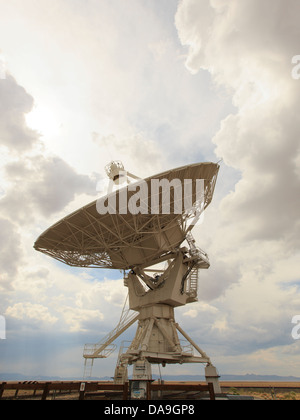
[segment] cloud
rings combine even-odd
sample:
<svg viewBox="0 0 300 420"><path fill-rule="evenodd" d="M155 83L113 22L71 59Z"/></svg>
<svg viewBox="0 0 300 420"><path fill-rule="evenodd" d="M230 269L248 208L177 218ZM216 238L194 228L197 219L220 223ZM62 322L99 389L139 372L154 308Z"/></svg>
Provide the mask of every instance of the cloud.
<svg viewBox="0 0 300 420"><path fill-rule="evenodd" d="M78 174L74 169L61 158L56 156L50 156L36 155L28 157L7 164L4 169L6 178L10 185L6 192L5 196L0 200L0 211L8 217L20 223L26 224L32 222L39 215L47 218L56 213L62 210L80 194L91 195L96 195L96 181L87 175Z"/></svg>
<svg viewBox="0 0 300 420"><path fill-rule="evenodd" d="M38 134L27 126L25 119L25 115L31 111L33 107L33 99L31 95L29 95L23 87L19 85L11 75L7 74L4 79L0 77L0 145L4 146L9 149L10 153L17 154L31 149L39 140Z"/></svg>
<svg viewBox="0 0 300 420"><path fill-rule="evenodd" d="M25 116L32 110L34 99L23 87L19 85L13 77L7 74L5 78L0 80L0 143L3 147L2 182L2 192L0 202L0 211L2 216L20 226L36 221L38 217L48 218L62 210L79 195L95 196L96 192L96 180L90 175L79 174L75 169L62 158L46 150L39 134L35 131L28 127Z"/></svg>
<svg viewBox="0 0 300 420"><path fill-rule="evenodd" d="M51 260L40 259L44 266L34 266L35 259L31 258L32 266L23 266L12 282L10 293L1 293L1 312L5 316L8 328L7 335L10 340L8 346L12 345L11 339L21 339L22 335L26 334L28 345L32 346L33 341L39 341L46 331L49 340L56 340L63 335L81 346L81 352L86 342L97 342L107 335L119 322L127 291L122 280L116 280L97 279L78 269L73 274L63 267L52 264ZM59 346L55 343L51 343L54 348ZM61 344L62 350L65 345Z"/></svg>
<svg viewBox="0 0 300 420"><path fill-rule="evenodd" d="M212 301L217 298L224 295L229 288L240 280L241 274L241 269L239 263L232 258L230 260L230 264L228 264L228 257L223 259L218 253L209 248L212 252L209 252L209 258L211 262L211 267L207 270L201 270L199 275L198 286L198 294L201 300L206 301Z"/></svg>
<svg viewBox="0 0 300 420"><path fill-rule="evenodd" d="M87 325L90 327L91 322L98 323L103 320L104 316L99 310L85 309L80 308L76 307L69 307L65 306L58 310L62 315L65 322L68 326L70 332L74 332L87 331Z"/></svg>
<svg viewBox="0 0 300 420"><path fill-rule="evenodd" d="M0 202L0 244L1 248L0 263L0 288L3 293L2 302L3 307L9 307L8 315L15 318L22 316L28 320L35 319L29 316L31 304L44 302L47 306L47 293L51 288L51 279L49 279L49 269L41 267L31 271L27 266L33 252L32 247L35 239L41 232L40 225L51 224L51 217L57 215L73 202L82 197L96 196L96 176L80 174L64 159L46 150L37 132L28 128L25 117L27 113L31 111L33 104L33 98L16 82L14 78L7 74L5 79L0 79L0 142L2 146L1 173L2 188ZM35 306L32 313L47 318L47 313L42 311L41 307ZM51 313L49 321L57 319L57 313ZM12 292L17 304L12 304L12 298L8 292ZM33 227L30 231L23 227L29 224ZM35 267L37 257L31 261ZM19 297L23 304L19 304ZM21 298L20 293L25 294Z"/></svg>
<svg viewBox="0 0 300 420"><path fill-rule="evenodd" d="M21 242L20 235L15 225L8 220L1 217L0 220L0 245L1 249L0 258L0 265L1 269L0 276L0 290L11 289L11 282L16 276L18 272L18 268L22 261L23 253L21 247Z"/></svg>
<svg viewBox="0 0 300 420"><path fill-rule="evenodd" d="M47 307L40 304L35 304L27 302L20 302L13 305L14 306L9 306L6 310L5 315L24 322L28 322L29 320L32 325L32 322L40 324L52 325L58 321L58 318L51 315Z"/></svg>
<svg viewBox="0 0 300 420"><path fill-rule="evenodd" d="M124 1L104 2L90 1L88 8L84 2L61 1L37 2L7 2L1 19L0 33L10 67L27 90L22 87L9 74L0 86L1 109L5 114L0 114L0 141L4 152L0 207L1 244L4 252L0 258L2 282L4 286L3 307L8 308L7 319L17 337L20 320L32 327L20 349L31 344L33 369L43 370L47 362L35 353L41 332L47 322L39 330L38 318L48 320L49 360L53 359L52 344L56 349L59 369L68 358L58 359L65 348L61 335L81 347L73 363L79 360L86 335L94 342L103 337L117 324L126 292L121 280L105 280L102 272L97 275L65 267L32 250L32 245L42 225L46 227L86 202L86 198L96 193L96 181L86 173L104 166L110 159L105 141L114 158L123 158L126 169L141 176L202 159L223 160L215 197L202 225L194 229L200 246L210 255L211 269L201 273L199 285L199 303L175 311L184 329L217 362L229 372L230 368L240 370L246 365L272 371L278 368L284 372L283 352L293 352L289 340L290 320L299 306L298 298L300 227L299 214L300 152L298 138L299 116L298 82L291 78L291 57L299 53L298 2L273 0L184 0L179 3L176 24L180 39L185 48L187 72L182 63L182 51L175 36L172 16L166 12L172 2L141 2L134 0L130 11ZM41 134L26 126L26 119L37 129ZM25 60L20 38L27 47ZM11 349L17 348L14 342L7 342ZM34 103L37 107L28 119Z"/></svg>
<svg viewBox="0 0 300 420"><path fill-rule="evenodd" d="M95 144L96 144L108 153L112 160L122 160L126 170L138 176L143 177L149 176L160 171L163 165L163 157L160 148L156 142L146 137L140 133L135 133L127 137L118 137L112 134L107 136L101 136L95 132L91 134ZM146 155L148 159L144 159Z"/></svg>
<svg viewBox="0 0 300 420"><path fill-rule="evenodd" d="M298 112L300 101L295 82L291 76L290 62L298 47L296 40L299 34L299 29L295 19L300 9L299 3L292 0L286 2L281 0L260 2L249 0L243 1L211 2L187 0L180 3L176 19L178 31L182 42L190 47L186 65L194 72L205 69L210 71L215 82L226 86L232 93L237 112L228 116L222 123L221 128L212 141L216 144L215 153L228 165L242 171L243 177L237 185L234 193L227 196L223 203L222 211L239 224L247 239L277 239L299 229L299 213L300 197L298 193L300 186L299 178L294 175L298 170L299 141L298 130L300 119Z"/></svg>
<svg viewBox="0 0 300 420"><path fill-rule="evenodd" d="M210 283L200 281L200 290L204 299L212 299L213 303L219 310L219 317L208 331L210 340L218 329L216 340L226 344L224 351L227 355L233 352L244 355L250 366L252 360L245 355L253 351L253 358L260 353L259 349L276 348L279 355L281 346L290 343L290 320L299 305L299 294L290 285L299 279L297 272L300 252L300 223L299 134L300 118L298 110L300 106L299 85L291 76L291 58L298 53L299 26L296 22L300 12L300 3L293 0L265 0L261 2L257 0L181 0L176 16L176 25L181 42L188 48L186 67L194 74L204 70L208 70L216 87L225 89L232 98L235 111L224 118L213 140L217 157L222 158L225 165L239 171L240 177L233 190L225 194L220 202L208 215L199 230L208 241L207 251L211 258L211 268L202 277ZM273 351L261 350L266 355ZM224 174L221 164L220 177Z"/></svg>
<svg viewBox="0 0 300 420"><path fill-rule="evenodd" d="M31 267L26 267L24 263L20 271L16 277L11 279L12 287L16 294L16 298L22 295L23 302L27 300L41 303L43 302L47 302L48 298L47 294L49 293L53 285L53 280L50 271L47 267L39 266L34 265L34 269Z"/></svg>

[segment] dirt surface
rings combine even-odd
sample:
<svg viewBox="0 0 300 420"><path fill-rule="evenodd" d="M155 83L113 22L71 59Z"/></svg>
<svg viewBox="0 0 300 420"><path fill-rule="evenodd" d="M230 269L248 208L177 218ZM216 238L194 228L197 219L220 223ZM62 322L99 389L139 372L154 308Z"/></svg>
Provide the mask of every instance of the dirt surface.
<svg viewBox="0 0 300 420"><path fill-rule="evenodd" d="M221 382L222 391L224 395L228 394L236 396L249 396L259 400L300 400L300 383L286 382ZM32 400L40 400L43 393L41 390L37 390L35 393L31 390L20 390L17 392L13 389L6 389L2 396L3 400L8 399L21 400L25 399ZM76 390L71 392L63 390L64 391L50 391L47 400L79 400L79 394ZM97 393L96 399L110 400L114 393L102 392ZM92 396L87 399L94 399ZM122 399L121 393L119 398ZM186 398L191 396L185 395ZM190 382L184 382L187 384Z"/></svg>
<svg viewBox="0 0 300 420"><path fill-rule="evenodd" d="M251 382L247 383L243 382L225 382L221 384L223 392L234 395L245 395L254 397L255 399L268 400L300 400L300 383L284 382L278 382L274 383L266 382Z"/></svg>

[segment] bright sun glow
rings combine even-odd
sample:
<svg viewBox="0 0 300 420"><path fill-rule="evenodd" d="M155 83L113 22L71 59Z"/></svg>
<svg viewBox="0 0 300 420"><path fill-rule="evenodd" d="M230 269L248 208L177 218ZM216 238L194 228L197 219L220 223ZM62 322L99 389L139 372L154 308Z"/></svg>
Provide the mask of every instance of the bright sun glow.
<svg viewBox="0 0 300 420"><path fill-rule="evenodd" d="M50 136L52 137L58 135L61 129L61 124L56 116L50 108L46 108L41 106L36 106L30 113L26 115L26 121L28 126L33 129L37 131L41 134L46 137Z"/></svg>

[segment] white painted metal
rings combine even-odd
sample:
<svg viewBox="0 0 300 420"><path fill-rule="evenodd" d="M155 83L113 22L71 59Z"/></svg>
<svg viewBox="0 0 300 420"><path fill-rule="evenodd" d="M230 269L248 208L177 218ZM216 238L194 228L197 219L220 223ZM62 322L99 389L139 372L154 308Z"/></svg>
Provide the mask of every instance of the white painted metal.
<svg viewBox="0 0 300 420"><path fill-rule="evenodd" d="M199 270L209 268L210 264L206 253L196 246L191 231L194 225L190 220L197 221L204 210L211 202L220 165L212 163L202 163L178 168L143 180L150 192L153 180L183 181L187 179L191 181L193 188L191 194L192 206L179 213L175 212L175 188L172 195L173 211L166 214L127 214L121 213L100 215L97 211L97 202L92 203L64 218L39 237L34 246L38 250L72 266L120 269L124 270L124 285L128 288L129 298L129 310L124 307L118 325L97 344L89 344L85 346L83 355L85 359L85 376L90 378L95 358L106 358L115 348L114 341L138 320L136 334L128 349L123 348L119 356L115 372L115 381L119 383L127 380L127 365L133 365L133 379L144 381L151 379L151 363L158 363L164 365L168 363L205 363L207 380L214 382L215 391L219 392L218 374L209 357L184 331L175 321L174 308L198 301L197 300ZM109 178L119 185L123 183L125 175L126 186L115 192L118 202L125 187L130 199L129 177L138 180L139 178L125 171L121 162L113 162L105 168ZM194 191L197 179L202 179L204 187L201 203ZM165 261L168 265L163 269L156 270L154 266ZM187 340L189 347L182 346L179 334ZM160 189L156 198L161 199ZM182 246L185 240L189 247Z"/></svg>

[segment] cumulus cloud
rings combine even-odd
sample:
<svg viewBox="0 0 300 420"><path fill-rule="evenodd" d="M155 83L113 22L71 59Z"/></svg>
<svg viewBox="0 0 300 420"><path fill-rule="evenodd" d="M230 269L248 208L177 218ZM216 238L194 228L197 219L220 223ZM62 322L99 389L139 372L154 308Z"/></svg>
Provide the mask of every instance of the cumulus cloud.
<svg viewBox="0 0 300 420"><path fill-rule="evenodd" d="M81 194L90 195L96 195L95 186L96 182L91 175L79 174L66 160L47 151L43 144L38 132L28 127L25 116L33 109L34 99L12 76L6 73L5 78L0 78L0 145L3 151L2 170L2 196L0 202L0 211L3 216L17 223L24 224L31 222L38 216L47 218L61 210Z"/></svg>
<svg viewBox="0 0 300 420"><path fill-rule="evenodd" d="M102 300L111 306L116 306L114 307L119 308L123 306L127 291L123 284L123 280L109 280L105 279L101 282L95 282L91 284L89 288L86 288L77 294L76 302L79 307L96 307L99 303L100 300Z"/></svg>
<svg viewBox="0 0 300 420"><path fill-rule="evenodd" d="M6 309L5 315L13 318L18 320L27 321L38 323L44 323L48 325L54 324L58 319L58 318L51 315L47 307L40 304L36 304L28 302L20 302L10 306Z"/></svg>
<svg viewBox="0 0 300 420"><path fill-rule="evenodd" d="M23 254L21 247L20 237L18 232L16 226L8 220L1 217L0 220L0 246L1 250L0 257L0 265L1 269L0 274L0 290L6 289L10 289L12 280L14 279L18 272L18 267L21 262Z"/></svg>
<svg viewBox="0 0 300 420"><path fill-rule="evenodd" d="M176 19L181 42L190 47L186 65L194 73L202 69L208 69L211 73L214 81L227 87L231 92L237 112L228 116L222 123L221 128L213 140L217 147L215 153L224 160L225 164L241 171L243 175L234 192L223 201L223 212L240 224L240 228L248 239L277 239L299 228L299 213L300 197L298 193L300 186L299 178L295 176L299 151L298 129L300 122L298 110L300 103L297 86L291 76L291 57L296 54L298 46L299 28L296 17L299 13L300 5L296 1L268 0L261 2L255 0L237 1L203 1L185 0L180 3Z"/></svg>
<svg viewBox="0 0 300 420"><path fill-rule="evenodd" d="M96 279L85 271L78 270L73 273L61 266L54 265L50 259L39 258L42 265L36 265L36 259L31 256L32 268L23 264L18 275L13 280L11 286L12 293L2 294L2 306L7 308L2 312L8 320L17 320L13 324L15 329L18 325L22 325L26 328L40 330L48 324L48 334L93 332L95 342L112 330L118 323L128 290L123 286L123 280ZM37 324L39 319L41 323L40 329Z"/></svg>
<svg viewBox="0 0 300 420"><path fill-rule="evenodd" d="M252 362L259 353L258 348L265 354L271 354L277 345L277 357L283 344L294 345L290 337L290 320L299 308L299 294L294 282L298 280L300 223L299 134L300 119L298 110L300 106L299 83L291 77L291 58L298 53L299 26L297 21L300 11L300 3L293 0L242 0L181 0L176 17L176 24L181 43L188 47L186 66L194 74L202 70L208 70L216 86L225 88L231 97L236 110L223 119L219 130L213 139L216 157L223 158L224 164L239 171L240 177L233 190L224 196L220 203L205 220L201 230L208 240L212 267L202 276L208 283L200 281L200 299L213 300L219 311L217 320L206 326L207 339L223 342L222 354L227 356L233 352L240 355L252 365L251 358L245 354L253 353ZM220 178L223 173L221 165Z"/></svg>
<svg viewBox="0 0 300 420"><path fill-rule="evenodd" d="M296 54L299 29L296 20L300 7L298 2L277 0L260 2L255 0L237 1L204 1L182 0L175 19L181 42L189 47L186 65L194 73L204 69L209 70L215 83L226 87L232 96L236 111L223 120L220 129L213 140L216 146L215 153L224 160L225 164L238 170L242 175L234 190L223 199L220 209L221 231L226 229L245 244L249 241L283 241L288 252L296 252L299 248L299 233L300 219L298 210L300 203L300 181L298 176L299 164L299 147L298 130L300 119L298 111L300 104L297 86L291 75L291 57Z"/></svg>
<svg viewBox="0 0 300 420"><path fill-rule="evenodd" d="M3 168L3 196L0 202L2 236L0 240L5 250L1 264L2 285L14 287L14 295L7 293L7 318L30 323L38 330L38 318L48 321L50 340L55 328L62 334L94 331L96 342L118 323L125 292L122 281L96 280L61 267L41 255L30 255L29 247L33 253L28 222L44 223L66 214L66 208L81 194L94 195L96 185L90 176L82 175L76 166L81 157L81 142L88 131L100 148L84 145L87 158L78 164L81 168L98 167L100 158L107 164L105 142L112 146L113 158L125 157L126 168L137 175L145 176L174 165L202 159L223 160L226 165L239 173L239 181L228 195L226 170L222 166L216 192L220 201L214 200L199 230L199 244L210 254L211 268L200 276L198 303L176 311L183 328L212 356L216 355L228 372L246 365L265 369L284 369L283 351L293 353L289 341L290 319L298 309L300 221L297 210L299 206L300 154L298 135L299 83L291 78L291 57L299 53L299 2L291 0L181 0L176 17L176 24L181 43L187 47L186 66L195 79L182 68L176 41L147 6L137 1L124 22L124 13L128 7L118 0L118 7L93 1L88 9L82 4L71 8L69 2L56 1L49 14L45 14L46 4L25 6L22 1L7 4L0 31L4 36L6 49L12 51L17 42L13 40L19 21L25 22L21 32L30 47L28 61L34 72L24 70L19 73L40 96L45 119L40 122L44 137L26 126L25 117L33 107L33 98L9 75L0 83L0 142L4 151L10 155ZM57 124L66 135L61 142L60 133L53 141L47 129L52 123L46 111L51 108L59 114ZM212 98L211 79L218 94L231 97L233 105L229 109L227 99L218 101ZM54 151L45 153L37 147L42 139ZM21 244L27 259L19 274L17 263L22 256ZM209 137L218 130L220 117L224 119L214 139L216 158ZM20 54L16 48L13 67L18 68ZM47 53L43 53L45 38L49 40ZM65 31L66 16L71 23L69 31ZM70 143L75 141L76 145L69 154ZM158 13L165 11L166 0ZM42 36L36 40L36 29ZM15 262L10 257L15 252ZM218 349L210 354L210 348Z"/></svg>
<svg viewBox="0 0 300 420"><path fill-rule="evenodd" d="M25 115L31 111L34 103L32 96L28 94L24 88L18 84L12 76L7 74L4 78L0 78L0 145L4 146L9 149L10 153L21 153L30 150L39 140L38 134L27 126L25 118Z"/></svg>
<svg viewBox="0 0 300 420"><path fill-rule="evenodd" d="M24 229L25 225L37 223L44 224L47 218L47 225L51 216L61 212L67 206L82 195L87 196L96 196L96 179L91 175L80 174L64 159L46 150L42 145L39 134L27 126L25 115L31 111L34 99L7 73L4 78L0 78L0 144L3 154L1 171L2 185L0 204L0 244L1 248L0 263L0 289L2 293L1 310L9 319L21 321L25 324L36 326L39 320L45 325L53 326L60 317L74 330L76 323L76 319L88 317L87 309L78 315L74 312L74 322L70 320L69 302L65 301L60 313L48 298L54 293L59 293L60 287L53 288L53 279L50 275L50 269L44 266L36 267L37 254L31 261L35 269L29 266L28 262L32 256L33 251L32 246L36 238L33 230ZM41 231L37 229L36 237ZM98 314L97 310L94 315Z"/></svg>
<svg viewBox="0 0 300 420"><path fill-rule="evenodd" d="M141 134L136 133L126 137L118 137L112 134L107 136L101 136L95 132L92 135L93 140L99 147L107 152L111 158L111 160L117 160L121 159L124 165L126 170L133 173L138 176L143 177L149 176L160 171L163 165L163 157L161 151L156 142L146 138ZM146 155L148 159L144 159Z"/></svg>
<svg viewBox="0 0 300 420"><path fill-rule="evenodd" d="M64 306L58 310L62 315L65 322L68 326L70 332L75 332L86 331L88 326L90 327L91 323L95 322L96 323L103 320L103 314L99 310L85 309L72 306L71 307Z"/></svg>
<svg viewBox="0 0 300 420"><path fill-rule="evenodd" d="M90 176L78 174L72 167L59 157L55 156L50 156L36 155L9 163L4 168L5 176L10 185L6 192L5 196L0 200L0 209L2 213L21 223L25 223L32 222L37 215L48 217L60 211L73 200L79 194L96 195L95 181Z"/></svg>

